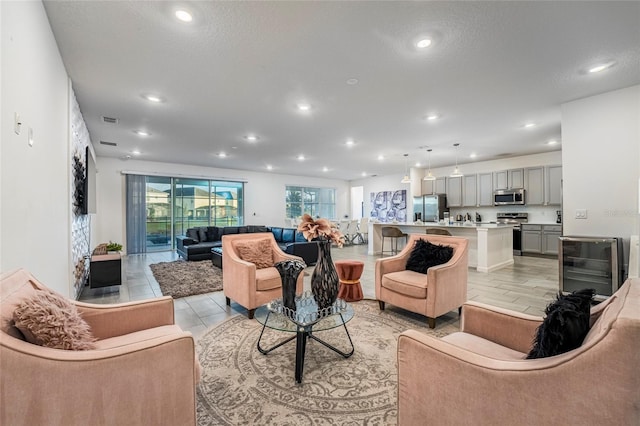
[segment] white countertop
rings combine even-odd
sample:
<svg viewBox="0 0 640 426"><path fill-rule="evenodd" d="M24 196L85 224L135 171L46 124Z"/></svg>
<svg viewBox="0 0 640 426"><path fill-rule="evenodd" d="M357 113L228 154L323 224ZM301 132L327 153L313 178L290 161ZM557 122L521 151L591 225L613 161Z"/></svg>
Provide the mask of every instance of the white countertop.
<svg viewBox="0 0 640 426"><path fill-rule="evenodd" d="M510 224L501 224L479 223L477 224L472 222L467 224L461 223L453 223L448 225L435 223L436 222L424 222L420 223L406 222L386 222L384 223L380 222L373 222L374 225L383 225L387 226L392 225L405 226L428 227L454 228L485 229L510 228L514 226Z"/></svg>

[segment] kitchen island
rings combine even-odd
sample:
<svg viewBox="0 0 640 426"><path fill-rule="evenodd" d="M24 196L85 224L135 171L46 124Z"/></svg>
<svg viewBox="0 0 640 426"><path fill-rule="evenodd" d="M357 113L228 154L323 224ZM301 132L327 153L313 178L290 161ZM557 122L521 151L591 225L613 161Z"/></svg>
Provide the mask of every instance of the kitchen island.
<svg viewBox="0 0 640 426"><path fill-rule="evenodd" d="M381 255L382 245L382 226L394 226L408 234L416 233L425 235L427 227L445 228L454 236L466 238L469 240L468 266L476 268L480 272L491 272L514 263L513 256L513 226L498 224L475 224L465 225L461 224L441 225L434 223L375 223L369 222L368 255ZM399 239L398 244L399 249L404 243L404 239ZM390 240L384 246L389 247Z"/></svg>

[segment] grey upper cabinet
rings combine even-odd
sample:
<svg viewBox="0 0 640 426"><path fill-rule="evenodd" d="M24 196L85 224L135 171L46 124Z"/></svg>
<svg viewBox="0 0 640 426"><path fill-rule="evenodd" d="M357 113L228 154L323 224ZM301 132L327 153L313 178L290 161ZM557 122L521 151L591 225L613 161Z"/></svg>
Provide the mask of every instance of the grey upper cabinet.
<svg viewBox="0 0 640 426"><path fill-rule="evenodd" d="M480 173L477 178L478 182L478 206L482 207L485 206L493 206L493 173Z"/></svg>
<svg viewBox="0 0 640 426"><path fill-rule="evenodd" d="M545 205L545 193L544 178L545 172L544 167L525 168L525 177L526 183L525 187L526 191L525 198L526 205Z"/></svg>
<svg viewBox="0 0 640 426"><path fill-rule="evenodd" d="M493 190L499 190L517 188L524 188L524 169L521 168L517 169L513 169L494 172L493 179Z"/></svg>
<svg viewBox="0 0 640 426"><path fill-rule="evenodd" d="M434 193L437 194L445 194L447 193L446 186L446 178L444 177L438 177L434 182Z"/></svg>
<svg viewBox="0 0 640 426"><path fill-rule="evenodd" d="M431 195L435 193L434 191L435 187L435 181L427 181L423 180L421 184L422 190L422 195Z"/></svg>
<svg viewBox="0 0 640 426"><path fill-rule="evenodd" d="M450 207L462 207L462 177L449 177L446 179L447 187L447 205Z"/></svg>
<svg viewBox="0 0 640 426"><path fill-rule="evenodd" d="M463 200L462 202L462 206L467 207L475 207L478 205L477 188L477 174L467 175L463 176L462 196Z"/></svg>
<svg viewBox="0 0 640 426"><path fill-rule="evenodd" d="M562 166L547 166L546 169L546 182L545 201L547 205L562 205Z"/></svg>

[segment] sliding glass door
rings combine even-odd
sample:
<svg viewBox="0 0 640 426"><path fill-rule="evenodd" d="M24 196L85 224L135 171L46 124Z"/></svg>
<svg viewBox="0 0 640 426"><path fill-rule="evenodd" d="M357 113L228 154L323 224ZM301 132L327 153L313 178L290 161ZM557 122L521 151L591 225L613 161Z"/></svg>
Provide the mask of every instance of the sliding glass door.
<svg viewBox="0 0 640 426"><path fill-rule="evenodd" d="M171 178L164 177L146 176L146 193L146 247L147 251L158 251L171 249L172 245L172 228L171 205L172 191Z"/></svg>

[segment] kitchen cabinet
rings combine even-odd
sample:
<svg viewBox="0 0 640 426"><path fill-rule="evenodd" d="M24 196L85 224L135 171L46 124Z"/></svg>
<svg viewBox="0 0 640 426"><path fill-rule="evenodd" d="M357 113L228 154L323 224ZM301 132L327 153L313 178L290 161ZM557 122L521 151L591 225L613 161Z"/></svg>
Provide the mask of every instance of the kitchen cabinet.
<svg viewBox="0 0 640 426"><path fill-rule="evenodd" d="M493 193L493 173L479 173L478 176L478 196L477 194L478 202L478 206L482 207L487 206L494 206Z"/></svg>
<svg viewBox="0 0 640 426"><path fill-rule="evenodd" d="M462 207L462 177L446 177L447 189L447 207Z"/></svg>
<svg viewBox="0 0 640 426"><path fill-rule="evenodd" d="M477 195L477 174L467 175L463 176L462 196L463 200L462 202L462 206L467 207L474 207L478 206Z"/></svg>
<svg viewBox="0 0 640 426"><path fill-rule="evenodd" d="M539 167L525 168L525 190L526 188L525 199L526 205L545 205L545 170L543 166Z"/></svg>
<svg viewBox="0 0 640 426"><path fill-rule="evenodd" d="M427 181L423 180L421 184L422 191L422 195L430 195L435 194L435 181Z"/></svg>
<svg viewBox="0 0 640 426"><path fill-rule="evenodd" d="M559 251L559 238L561 237L562 229L562 225L543 225L542 230L542 254L558 255Z"/></svg>
<svg viewBox="0 0 640 426"><path fill-rule="evenodd" d="M510 189L515 188L524 188L524 169L521 168L517 169L513 169L494 172L493 180L493 184L494 190Z"/></svg>
<svg viewBox="0 0 640 426"><path fill-rule="evenodd" d="M521 230L522 228L521 251L523 253L533 253L542 254L542 225L523 224Z"/></svg>
<svg viewBox="0 0 640 426"><path fill-rule="evenodd" d="M446 188L446 178L444 177L438 177L434 182L434 193L437 194L445 194L447 193Z"/></svg>
<svg viewBox="0 0 640 426"><path fill-rule="evenodd" d="M522 253L531 253L551 255L558 255L558 240L561 235L562 229L562 225L548 225L522 224Z"/></svg>
<svg viewBox="0 0 640 426"><path fill-rule="evenodd" d="M562 166L556 165L558 166L547 166L545 171L546 171L545 203L548 205L562 205Z"/></svg>

